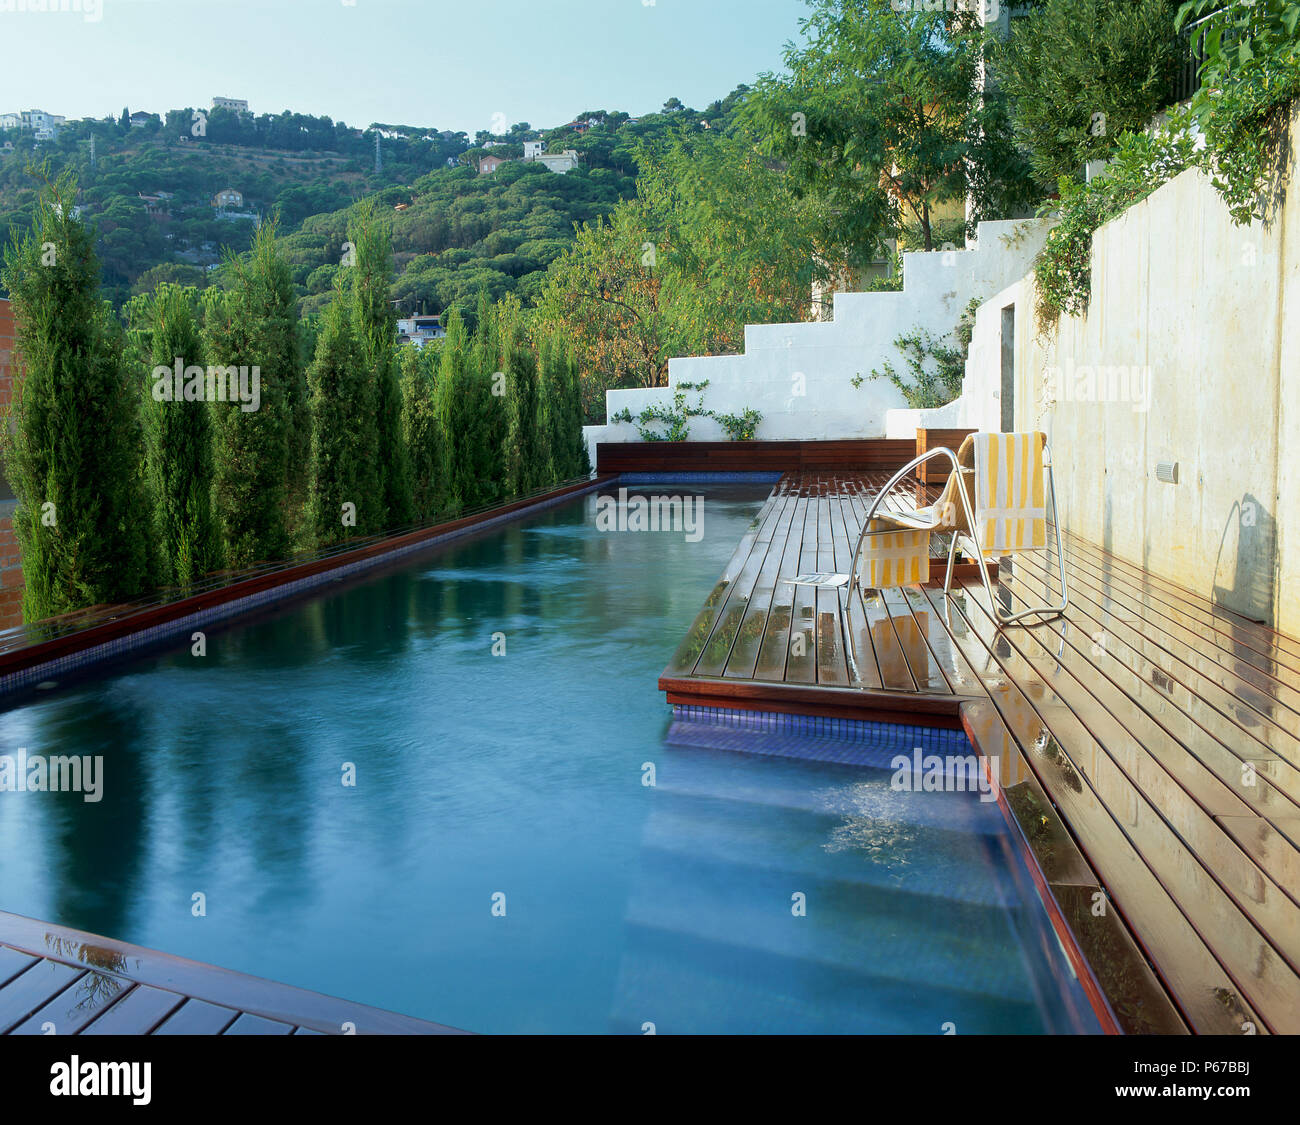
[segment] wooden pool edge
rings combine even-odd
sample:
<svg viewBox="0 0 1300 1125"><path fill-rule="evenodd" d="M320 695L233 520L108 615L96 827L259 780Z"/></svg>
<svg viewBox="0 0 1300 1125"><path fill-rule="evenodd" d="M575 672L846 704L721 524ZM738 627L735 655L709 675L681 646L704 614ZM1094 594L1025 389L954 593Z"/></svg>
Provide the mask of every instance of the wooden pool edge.
<svg viewBox="0 0 1300 1125"><path fill-rule="evenodd" d="M442 539L457 537L506 518L521 518L531 511L597 489L618 479L616 475L603 474L465 517L383 539L358 548L299 564L293 564L172 602L133 611L127 606L122 615L51 639L0 652L0 698L29 686L12 678L115 642L128 642L148 630L163 628L188 618L218 610L254 596L267 593L347 567L379 566L398 552L434 546ZM105 653L103 659L121 653L117 651Z"/></svg>
<svg viewBox="0 0 1300 1125"><path fill-rule="evenodd" d="M322 1034L459 1035L471 1034L459 1029L151 949L137 945L0 910L0 944L42 960L54 961L176 995L178 1003L195 1000Z"/></svg>

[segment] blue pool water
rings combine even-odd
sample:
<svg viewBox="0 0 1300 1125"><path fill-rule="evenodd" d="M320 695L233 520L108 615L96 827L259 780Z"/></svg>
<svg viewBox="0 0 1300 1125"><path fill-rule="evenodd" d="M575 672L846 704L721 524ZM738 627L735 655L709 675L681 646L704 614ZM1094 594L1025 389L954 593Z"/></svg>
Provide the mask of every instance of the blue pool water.
<svg viewBox="0 0 1300 1125"><path fill-rule="evenodd" d="M597 531L592 494L209 634L205 657L184 645L127 660L20 701L0 715L0 753L103 755L106 792L98 804L74 794L0 793L0 908L480 1032L844 1032L1030 1032L1078 1029L1077 998L1038 905L1006 859L1006 830L996 807L968 793L897 793L886 770L735 752L748 736L704 720L674 722L655 681L769 490L766 483L690 487L705 498L703 535ZM191 913L194 894L206 896L206 917ZM349 762L357 785L341 784Z"/></svg>

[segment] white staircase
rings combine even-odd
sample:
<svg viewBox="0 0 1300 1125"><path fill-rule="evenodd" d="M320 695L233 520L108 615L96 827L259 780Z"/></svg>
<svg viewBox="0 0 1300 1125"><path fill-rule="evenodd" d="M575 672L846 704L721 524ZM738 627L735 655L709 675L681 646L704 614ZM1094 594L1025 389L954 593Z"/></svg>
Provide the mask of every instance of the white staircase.
<svg viewBox="0 0 1300 1125"><path fill-rule="evenodd" d="M744 354L712 357L683 357L670 360L669 387L607 391L607 418L628 408L634 417L653 402L671 409L677 384L710 384L702 396L705 410L740 415L747 407L761 411L763 418L757 433L758 440L813 440L886 436L886 411L907 406L900 392L886 380L871 380L869 374L889 361L902 374L907 368L893 341L919 327L938 339L950 337L969 301L996 294L1028 273L1052 223L1048 220L1028 219L980 223L975 247L957 251L911 252L902 255L904 287L900 292L835 293L833 320L818 322L746 326ZM596 442L640 441L636 423L612 423L585 429L594 464ZM713 419L693 418L690 423L690 440L726 440L725 430ZM686 402L693 407L701 398L700 392L686 391Z"/></svg>

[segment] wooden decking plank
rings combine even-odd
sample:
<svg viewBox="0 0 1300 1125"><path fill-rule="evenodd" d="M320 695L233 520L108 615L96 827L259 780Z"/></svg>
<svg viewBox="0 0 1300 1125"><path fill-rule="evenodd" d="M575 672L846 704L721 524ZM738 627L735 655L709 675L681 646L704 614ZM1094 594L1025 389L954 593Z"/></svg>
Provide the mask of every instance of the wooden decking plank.
<svg viewBox="0 0 1300 1125"><path fill-rule="evenodd" d="M1268 919L1286 918L1293 906L1206 814L1187 801L1177 808L1182 836L1175 832L1160 809L1113 758L1109 747L1099 743L1072 709L1027 663L1021 650L1024 629L1005 630L996 637L992 611L984 602L984 590L967 586L964 616L987 646L1004 641L1010 651L997 654L1009 676L1024 684L1041 684L1033 704L1050 731L1049 738L1070 763L1081 783L1089 785L1124 829L1125 836L1200 933L1214 955L1273 1031L1300 1033L1300 978L1281 952L1250 919L1233 896L1203 865L1207 858L1230 864L1237 870L1253 870L1247 893L1260 893L1254 912ZM1176 786L1160 786L1163 800L1177 801L1179 790ZM1141 780L1158 784L1161 775L1145 773ZM1289 948L1294 940L1284 933L1276 935Z"/></svg>
<svg viewBox="0 0 1300 1125"><path fill-rule="evenodd" d="M731 585L725 602L716 618L712 632L705 644L695 667L694 675L719 678L723 674L747 613L751 596L770 550L778 517L790 500L787 496L782 496L767 511L767 515L757 533L745 564Z"/></svg>
<svg viewBox="0 0 1300 1125"><path fill-rule="evenodd" d="M1109 711L1119 692L1084 661L1077 660L1068 644L1058 650L1054 639L1048 647L1047 639L1071 628L1068 624L1015 629L1012 642L1022 656L1076 715L1134 786L1145 796L1171 829L1294 968L1300 972L1300 910L1285 889L1274 883L1247 852L1233 840L1216 818L1250 819L1250 810L1211 775L1187 749L1174 742L1168 733L1130 712L1122 726ZM1144 753L1158 761L1176 785L1171 785L1150 769ZM1045 660L1033 650L1034 641L1047 655ZM1066 676L1052 674L1055 666L1070 674Z"/></svg>
<svg viewBox="0 0 1300 1125"><path fill-rule="evenodd" d="M753 675L755 679L768 682L784 682L790 646L796 587L781 579L798 574L802 535L808 500L796 494L792 499L791 519L766 622Z"/></svg>
<svg viewBox="0 0 1300 1125"><path fill-rule="evenodd" d="M38 958L27 953L5 946L0 945L0 986L5 985L20 973L28 969L35 964Z"/></svg>
<svg viewBox="0 0 1300 1125"><path fill-rule="evenodd" d="M838 589L816 589L817 680L822 686L847 687L849 680L848 658L842 628L843 595ZM838 509L839 481L833 477L820 481L820 494L818 502L818 538L817 567L818 571L835 572L840 569L837 565L837 555L843 555L842 547L837 552L837 540L846 538L842 528L836 529L835 513Z"/></svg>
<svg viewBox="0 0 1300 1125"><path fill-rule="evenodd" d="M854 583L845 589L841 602L842 628L849 664L850 681L853 686L875 690L884 688L870 633L870 625L862 600L860 588ZM839 518L844 530L842 559L837 548L836 571L842 573L851 573L858 539L858 525L855 520L851 497L856 477L848 476L840 481L841 490L838 498Z"/></svg>
<svg viewBox="0 0 1300 1125"><path fill-rule="evenodd" d="M220 1006L201 1000L190 998L156 1028L154 1035L212 1035L219 1034L232 1024L240 1014L237 1010Z"/></svg>
<svg viewBox="0 0 1300 1125"><path fill-rule="evenodd" d="M1112 710L1129 711L1128 728L1137 733L1137 724L1152 723L1208 769L1242 801L1261 814L1300 815L1300 772L1270 752L1262 743L1248 739L1245 732L1164 671L1123 642L1124 632L1137 632L1110 618L1108 624L1086 614L1088 603L1076 595L1065 615L1080 635L1067 638L1072 666L1094 670L1114 687L1107 695ZM1019 577L1033 595L1041 596L1044 590L1039 575L1022 560L1017 563ZM1224 815L1243 815L1246 810L1211 809ZM1161 745L1161 734L1147 736ZM1017 596L1017 605L1027 604Z"/></svg>
<svg viewBox="0 0 1300 1125"><path fill-rule="evenodd" d="M728 597L732 584L743 568L753 548L760 529L770 510L777 502L779 487L770 495L745 532L719 578L670 661L665 674L680 676L692 673Z"/></svg>
<svg viewBox="0 0 1300 1125"><path fill-rule="evenodd" d="M750 679L754 676L777 589L785 551L790 535L790 528L797 509L797 497L786 496L769 541L765 557L723 674L725 678Z"/></svg>
<svg viewBox="0 0 1300 1125"><path fill-rule="evenodd" d="M36 963L15 977L0 990L0 1034L7 1033L83 974L87 970L48 959L39 959Z"/></svg>
<svg viewBox="0 0 1300 1125"><path fill-rule="evenodd" d="M1239 845L1294 902L1300 903L1300 849L1288 837L1265 818L1254 815L1238 817L1217 817L1218 821Z"/></svg>
<svg viewBox="0 0 1300 1125"><path fill-rule="evenodd" d="M294 1030L293 1025L270 1020L243 1012L233 1023L222 1032L223 1035L290 1035Z"/></svg>
<svg viewBox="0 0 1300 1125"><path fill-rule="evenodd" d="M1197 592L1148 571L1077 536L1069 536L1071 543L1077 547L1079 557L1089 559L1097 571L1106 575L1109 581L1121 581L1133 588L1141 590L1156 604L1162 603L1182 612L1194 613L1198 619L1222 635L1217 644L1234 652L1240 647L1247 648L1296 672L1300 672L1300 639L1279 632L1262 623L1247 619Z"/></svg>
<svg viewBox="0 0 1300 1125"><path fill-rule="evenodd" d="M46 1034L72 1034L79 1031L100 1013L106 1010L132 988L132 982L119 976L91 971L78 978L12 1030L11 1034L35 1035Z"/></svg>
<svg viewBox="0 0 1300 1125"><path fill-rule="evenodd" d="M1300 728L1300 717L1287 707L1279 706L1276 690L1282 685L1264 680L1252 666L1242 666L1220 650L1215 651L1203 640L1190 642L1186 636L1169 631L1167 618L1146 616L1140 604L1108 586L1099 587L1094 576L1067 563L1067 578L1073 592L1084 593L1116 623L1141 622L1141 650L1168 675L1179 674L1165 669L1159 655L1182 666L1197 678L1196 695L1200 698L1217 700L1223 705L1216 708L1233 720L1241 729L1296 765L1300 763L1291 750L1278 748L1300 746L1293 731ZM1280 741L1271 733L1275 730L1282 735Z"/></svg>
<svg viewBox="0 0 1300 1125"><path fill-rule="evenodd" d="M100 1012L80 1031L80 1035L143 1035L149 1033L183 1002L184 996L139 983L127 992L108 1008Z"/></svg>
<svg viewBox="0 0 1300 1125"><path fill-rule="evenodd" d="M1274 695L1294 712L1300 713L1300 674L1272 655L1265 654L1216 627L1212 619L1187 602L1175 603L1170 596L1157 598L1150 590L1122 576L1117 580L1084 549L1072 560L1074 571L1094 584L1103 584L1109 593L1168 636L1182 640L1265 693Z"/></svg>
<svg viewBox="0 0 1300 1125"><path fill-rule="evenodd" d="M1083 854L1106 887L1109 895L1194 1030L1202 1033L1241 1034L1244 1022L1262 1023L1177 904L1129 841L1116 819L1059 748L1030 699L1015 681L1007 678L989 695L992 703L1052 801L1058 806ZM960 608L953 607L954 640L973 668L996 663L991 646L968 623ZM926 590L926 595L938 611L942 591ZM1038 683L1026 685L1038 694Z"/></svg>
<svg viewBox="0 0 1300 1125"><path fill-rule="evenodd" d="M797 586L794 590L789 638L789 647L784 680L789 683L814 684L817 678L816 647L816 592L805 586ZM817 533L819 504L815 484L806 485L806 498L802 536L799 544L798 573L814 572L817 568Z"/></svg>

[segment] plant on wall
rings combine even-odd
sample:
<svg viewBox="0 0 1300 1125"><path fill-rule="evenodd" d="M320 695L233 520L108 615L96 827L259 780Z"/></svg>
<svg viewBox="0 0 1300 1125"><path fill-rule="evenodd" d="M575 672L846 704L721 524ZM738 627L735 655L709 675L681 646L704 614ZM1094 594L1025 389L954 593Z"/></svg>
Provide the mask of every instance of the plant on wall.
<svg viewBox="0 0 1300 1125"><path fill-rule="evenodd" d="M893 341L907 363L907 375L902 374L887 360L880 369L871 371L870 379L887 379L902 392L909 406L916 409L927 409L945 405L960 396L965 370L965 360L973 333L975 312L981 301L975 297L968 303L953 332L957 346L949 346L920 326ZM859 375L851 381L857 389L865 380Z"/></svg>
<svg viewBox="0 0 1300 1125"><path fill-rule="evenodd" d="M628 407L610 416L609 422L636 424L642 441L688 441L690 418L705 417L718 421L731 440L740 441L753 440L764 415L750 407L737 414L719 414L704 408L703 393L708 386L708 380L698 383L677 383L674 388L673 406L670 408L662 404L652 404L642 409L638 415L633 415ZM699 392L699 400L693 406L686 402L687 391ZM662 432L653 428L657 424L667 428Z"/></svg>

